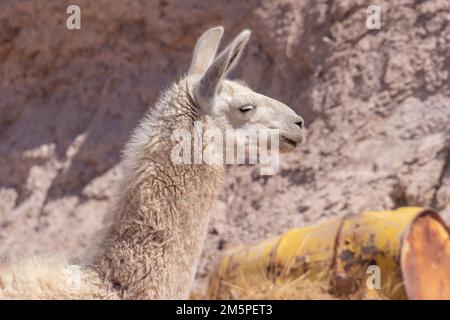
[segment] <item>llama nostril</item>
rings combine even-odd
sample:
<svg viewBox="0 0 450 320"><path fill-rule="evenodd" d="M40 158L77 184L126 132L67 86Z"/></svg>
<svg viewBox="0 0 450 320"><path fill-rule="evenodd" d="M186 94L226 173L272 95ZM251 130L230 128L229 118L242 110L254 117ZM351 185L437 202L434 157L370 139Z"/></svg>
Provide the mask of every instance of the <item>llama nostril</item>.
<svg viewBox="0 0 450 320"><path fill-rule="evenodd" d="M304 122L305 121L301 120L295 123L295 124L301 128L299 129L303 129L304 125Z"/></svg>

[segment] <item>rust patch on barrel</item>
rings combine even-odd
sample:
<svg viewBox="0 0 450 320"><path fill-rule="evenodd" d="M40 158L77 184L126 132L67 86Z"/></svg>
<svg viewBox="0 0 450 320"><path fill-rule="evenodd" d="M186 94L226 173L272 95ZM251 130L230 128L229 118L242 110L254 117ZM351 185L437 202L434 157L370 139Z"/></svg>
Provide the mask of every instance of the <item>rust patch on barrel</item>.
<svg viewBox="0 0 450 320"><path fill-rule="evenodd" d="M406 235L403 244L401 262L406 291L409 299L450 299L450 231L438 216L429 214L418 217L412 224L409 231Z"/></svg>

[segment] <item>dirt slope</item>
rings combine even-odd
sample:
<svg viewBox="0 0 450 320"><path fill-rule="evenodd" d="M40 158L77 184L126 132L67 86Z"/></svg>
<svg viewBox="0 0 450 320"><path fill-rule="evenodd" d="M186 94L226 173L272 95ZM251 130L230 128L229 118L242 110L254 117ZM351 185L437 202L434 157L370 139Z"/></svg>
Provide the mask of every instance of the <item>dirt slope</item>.
<svg viewBox="0 0 450 320"><path fill-rule="evenodd" d="M450 222L450 14L448 1L378 1L382 8L382 30L368 30L365 25L367 1L296 1L292 0L210 1L78 0L82 13L82 31L68 31L65 26L67 1L2 0L0 4L0 255L6 259L15 259L27 253L62 252L79 261L110 208L113 186L121 176L120 152L132 128L145 111L157 98L158 92L186 70L195 38L207 28L221 23L226 29L225 42L246 26L254 31L243 61L234 75L242 78L257 90L286 102L304 116L307 123L307 141L296 153L283 157L280 174L262 178L253 167L234 167L229 169L225 185L215 206L204 255L198 273L198 287L221 250L235 243L252 241L331 216L406 205L435 206Z"/></svg>

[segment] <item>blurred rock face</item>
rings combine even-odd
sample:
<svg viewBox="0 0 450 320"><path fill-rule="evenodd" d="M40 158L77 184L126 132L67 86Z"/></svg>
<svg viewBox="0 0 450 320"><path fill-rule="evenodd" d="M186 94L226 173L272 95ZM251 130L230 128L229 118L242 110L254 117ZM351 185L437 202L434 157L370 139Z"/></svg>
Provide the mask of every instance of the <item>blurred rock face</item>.
<svg viewBox="0 0 450 320"><path fill-rule="evenodd" d="M395 5L390 1L381 1L381 30L366 29L367 1L226 1L134 1L78 0L82 15L82 31L70 31L65 28L67 1L21 1L5 0L0 3L0 256L14 260L27 253L62 252L78 262L103 223L103 217L109 212L116 182L121 177L120 152L134 126L163 88L186 71L195 40L208 26L225 25L225 43L245 27L254 30L249 47L234 76L242 78L257 90L285 102L305 118L307 125L307 141L296 153L282 157L279 175L260 177L255 167L229 167L225 185L213 209L210 230L198 275L199 285L221 250L235 243L252 241L330 216L409 205L431 206L439 210L450 221L450 19L447 1L403 1L403 5Z"/></svg>

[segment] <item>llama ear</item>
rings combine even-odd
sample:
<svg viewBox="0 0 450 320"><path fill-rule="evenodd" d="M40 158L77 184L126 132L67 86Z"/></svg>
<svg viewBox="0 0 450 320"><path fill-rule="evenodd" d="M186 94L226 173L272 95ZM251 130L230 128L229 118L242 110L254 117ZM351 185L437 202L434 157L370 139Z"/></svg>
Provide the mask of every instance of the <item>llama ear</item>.
<svg viewBox="0 0 450 320"><path fill-rule="evenodd" d="M208 68L210 66L216 55L217 49L224 31L223 26L219 26L210 29L205 32L197 41L195 48L194 48L192 61L189 69L188 74L203 74Z"/></svg>
<svg viewBox="0 0 450 320"><path fill-rule="evenodd" d="M202 101L209 101L213 98L220 83L220 82L226 75L236 64L245 46L249 39L251 34L251 30L245 30L240 33L224 51L218 55L218 56L204 74L197 85L196 93L196 97Z"/></svg>

